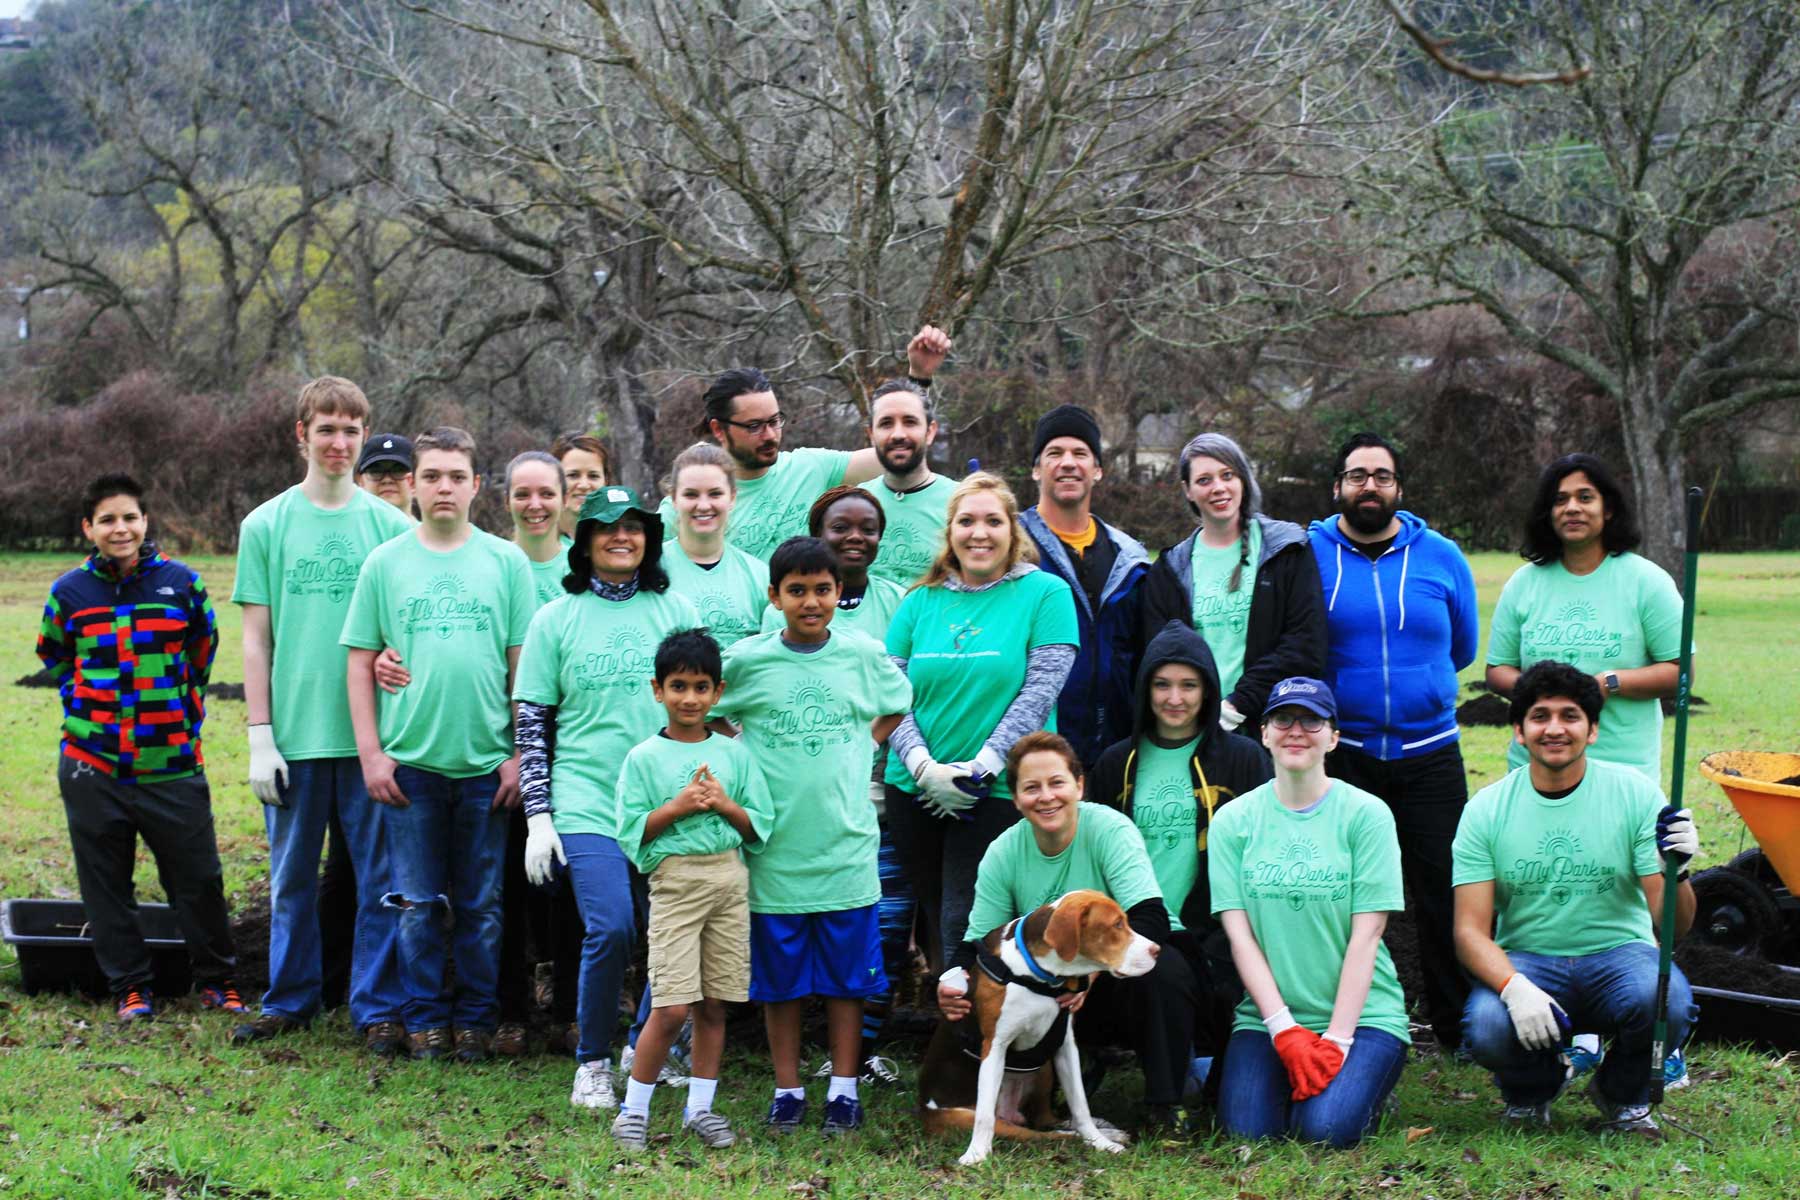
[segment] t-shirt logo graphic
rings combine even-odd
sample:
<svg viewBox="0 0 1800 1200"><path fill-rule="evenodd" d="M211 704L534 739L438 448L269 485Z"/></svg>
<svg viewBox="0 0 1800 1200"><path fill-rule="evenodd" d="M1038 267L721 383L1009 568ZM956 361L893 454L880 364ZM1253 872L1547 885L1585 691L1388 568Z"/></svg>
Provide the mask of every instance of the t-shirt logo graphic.
<svg viewBox="0 0 1800 1200"><path fill-rule="evenodd" d="M1526 635L1538 657L1574 662L1592 658L1613 659L1623 654L1622 634L1603 625L1598 607L1586 600L1574 600L1565 604L1550 617L1531 628Z"/></svg>
<svg viewBox="0 0 1800 1200"><path fill-rule="evenodd" d="M801 749L810 757L819 757L829 744L849 743L852 717L839 709L829 688L815 681L799 683L792 689L785 709L774 713L770 726L771 739L777 747Z"/></svg>
<svg viewBox="0 0 1800 1200"><path fill-rule="evenodd" d="M983 631L983 627L977 626L970 622L951 622L949 627L953 637L952 645L954 650L959 651L964 650L968 641L980 636Z"/></svg>
<svg viewBox="0 0 1800 1200"><path fill-rule="evenodd" d="M297 558L286 574L286 591L291 595L322 595L333 605L346 603L354 589L360 565L359 557L352 542L342 534L331 534L320 540L313 556Z"/></svg>
<svg viewBox="0 0 1800 1200"><path fill-rule="evenodd" d="M478 598L464 596L466 589L460 576L446 572L433 577L422 592L404 600L400 606L403 625L408 633L430 632L443 641L463 632L483 632L489 629L491 615L487 606Z"/></svg>
<svg viewBox="0 0 1800 1200"><path fill-rule="evenodd" d="M653 655L648 651L644 635L638 629L624 628L614 632L603 641L601 651L589 654L575 667L575 683L584 690L620 689L634 696L646 686L646 681L653 672Z"/></svg>

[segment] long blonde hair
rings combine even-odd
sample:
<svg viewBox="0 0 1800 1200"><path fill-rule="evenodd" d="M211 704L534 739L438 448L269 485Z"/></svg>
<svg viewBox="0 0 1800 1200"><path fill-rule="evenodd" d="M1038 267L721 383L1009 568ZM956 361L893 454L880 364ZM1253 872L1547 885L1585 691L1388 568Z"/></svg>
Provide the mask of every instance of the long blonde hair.
<svg viewBox="0 0 1800 1200"><path fill-rule="evenodd" d="M1038 563L1038 556L1035 545L1019 521L1019 509L1015 495L1003 479L989 472L975 472L960 482L952 492L947 505L947 515L938 552L927 570L914 586L919 587L941 586L953 571L959 571L961 566L951 545L949 533L963 504L972 496L981 493L991 493L998 499L1011 524L1011 539L1004 570L1009 571L1021 562Z"/></svg>

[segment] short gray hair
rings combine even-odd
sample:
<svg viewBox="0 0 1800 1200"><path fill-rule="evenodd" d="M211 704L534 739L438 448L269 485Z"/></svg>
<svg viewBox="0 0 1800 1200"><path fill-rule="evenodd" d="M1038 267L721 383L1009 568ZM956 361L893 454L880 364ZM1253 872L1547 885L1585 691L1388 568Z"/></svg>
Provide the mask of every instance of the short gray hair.
<svg viewBox="0 0 1800 1200"><path fill-rule="evenodd" d="M1245 492L1242 512L1244 521L1261 512L1262 496L1255 474L1243 450L1235 440L1225 434L1209 432L1196 435L1182 449L1179 460L1179 479L1185 489L1188 479L1189 462L1196 457L1209 457L1228 465L1245 483Z"/></svg>

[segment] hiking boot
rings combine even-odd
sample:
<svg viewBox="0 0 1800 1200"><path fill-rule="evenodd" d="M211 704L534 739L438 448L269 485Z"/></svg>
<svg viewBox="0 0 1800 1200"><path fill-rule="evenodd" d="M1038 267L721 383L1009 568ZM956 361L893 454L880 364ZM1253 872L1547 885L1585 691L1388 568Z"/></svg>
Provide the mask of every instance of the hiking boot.
<svg viewBox="0 0 1800 1200"><path fill-rule="evenodd" d="M304 1027L303 1023L277 1013L264 1011L251 1022L237 1026L231 1031L230 1040L235 1044L244 1044L273 1039Z"/></svg>
<svg viewBox="0 0 1800 1200"><path fill-rule="evenodd" d="M648 1146L648 1113L623 1108L615 1118L611 1126L611 1136L623 1151L634 1154L641 1152Z"/></svg>
<svg viewBox="0 0 1800 1200"><path fill-rule="evenodd" d="M506 1057L519 1057L527 1052L527 1029L521 1022L505 1022L496 1029L492 1043L493 1053Z"/></svg>
<svg viewBox="0 0 1800 1200"><path fill-rule="evenodd" d="M701 1112L684 1114L683 1128L693 1132L708 1149L723 1149L735 1145L736 1135L725 1118L715 1111L709 1109Z"/></svg>
<svg viewBox="0 0 1800 1200"><path fill-rule="evenodd" d="M229 980L214 984L204 985L199 991L201 1005L203 1009L216 1010L235 1015L246 1015L248 1011L234 983Z"/></svg>
<svg viewBox="0 0 1800 1200"><path fill-rule="evenodd" d="M1603 1130L1639 1134L1660 1138L1661 1132L1648 1104L1618 1104L1606 1098L1599 1088L1597 1077L1588 1089L1589 1097L1602 1117L1601 1126Z"/></svg>
<svg viewBox="0 0 1800 1200"><path fill-rule="evenodd" d="M1507 1104L1502 1114L1502 1122L1509 1126L1521 1128L1536 1127L1549 1127L1551 1104L1547 1101L1536 1104Z"/></svg>
<svg viewBox="0 0 1800 1200"><path fill-rule="evenodd" d="M807 1100L803 1097L779 1095L772 1100L766 1119L766 1124L770 1132L780 1135L793 1133L800 1127L807 1110Z"/></svg>
<svg viewBox="0 0 1800 1200"><path fill-rule="evenodd" d="M372 1056L380 1058L395 1058L407 1048L407 1036L402 1024L394 1021L380 1021L369 1024L364 1030L365 1050Z"/></svg>
<svg viewBox="0 0 1800 1200"><path fill-rule="evenodd" d="M454 1033L454 1057L457 1062L468 1064L484 1062L491 1056L491 1037L483 1031L475 1029L459 1028Z"/></svg>
<svg viewBox="0 0 1800 1200"><path fill-rule="evenodd" d="M118 1022L125 1024L152 1021L155 1015L152 993L147 989L131 989L117 996L116 1005L116 1015Z"/></svg>
<svg viewBox="0 0 1800 1200"><path fill-rule="evenodd" d="M859 1130L863 1123L863 1113L859 1098L841 1096L827 1101L822 1131L825 1136L834 1136Z"/></svg>
<svg viewBox="0 0 1800 1200"><path fill-rule="evenodd" d="M595 1109L615 1109L618 1105L615 1093L613 1073L610 1064L603 1061L580 1064L577 1070L571 1096L571 1105Z"/></svg>
<svg viewBox="0 0 1800 1200"><path fill-rule="evenodd" d="M410 1057L415 1060L426 1061L434 1061L442 1058L450 1052L453 1046L453 1041L450 1029L442 1026L412 1032L408 1037Z"/></svg>

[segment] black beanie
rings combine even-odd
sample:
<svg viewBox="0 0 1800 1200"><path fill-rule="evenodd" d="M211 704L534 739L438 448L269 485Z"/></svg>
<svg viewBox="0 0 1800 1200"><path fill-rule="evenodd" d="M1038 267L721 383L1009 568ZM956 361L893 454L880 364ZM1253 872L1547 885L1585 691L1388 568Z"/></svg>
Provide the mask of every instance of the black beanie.
<svg viewBox="0 0 1800 1200"><path fill-rule="evenodd" d="M1063 404L1045 413L1036 424L1031 461L1035 464L1047 444L1057 437L1074 437L1087 443L1097 461L1102 457L1101 433L1095 418L1085 408L1072 404Z"/></svg>

